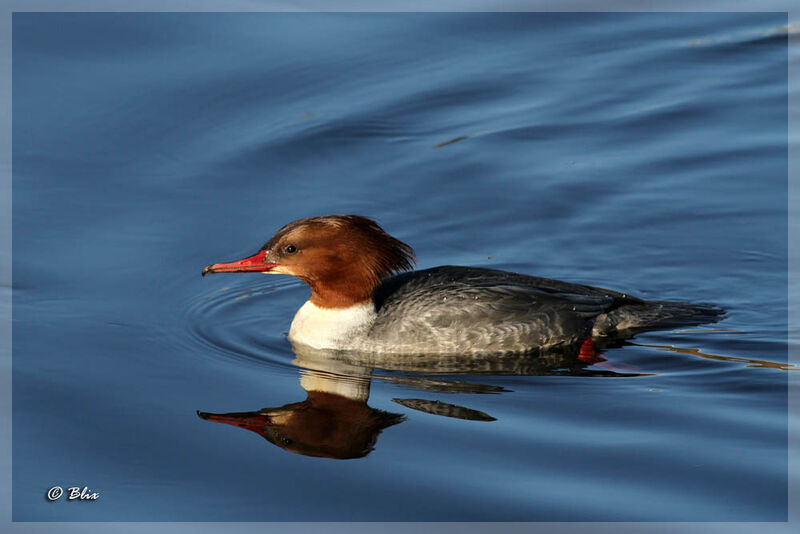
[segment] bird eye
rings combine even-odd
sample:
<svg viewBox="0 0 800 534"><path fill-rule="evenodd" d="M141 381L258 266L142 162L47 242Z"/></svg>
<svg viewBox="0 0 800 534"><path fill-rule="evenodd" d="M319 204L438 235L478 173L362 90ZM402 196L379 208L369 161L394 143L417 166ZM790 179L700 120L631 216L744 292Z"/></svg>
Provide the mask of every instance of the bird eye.
<svg viewBox="0 0 800 534"><path fill-rule="evenodd" d="M293 253L297 252L297 248L295 245L291 244L285 247L285 252L289 254L293 254Z"/></svg>

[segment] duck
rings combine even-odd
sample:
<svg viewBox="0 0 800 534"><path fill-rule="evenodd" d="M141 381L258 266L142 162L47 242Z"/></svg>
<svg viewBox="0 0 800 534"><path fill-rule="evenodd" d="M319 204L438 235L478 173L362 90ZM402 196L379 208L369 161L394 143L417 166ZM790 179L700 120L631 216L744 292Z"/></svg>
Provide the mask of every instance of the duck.
<svg viewBox="0 0 800 534"><path fill-rule="evenodd" d="M310 296L295 314L287 336L292 344L319 350L364 352L373 354L410 355L419 354L447 356L558 351L579 347L582 353L596 344L627 338L644 331L717 322L726 311L715 305L663 300L646 300L624 292L490 268L446 265L415 271L416 257L412 247L385 232L374 219L359 215L328 215L299 219L280 228L255 254L240 260L206 265L201 275L220 273L257 273L290 275L298 278L310 287Z"/></svg>

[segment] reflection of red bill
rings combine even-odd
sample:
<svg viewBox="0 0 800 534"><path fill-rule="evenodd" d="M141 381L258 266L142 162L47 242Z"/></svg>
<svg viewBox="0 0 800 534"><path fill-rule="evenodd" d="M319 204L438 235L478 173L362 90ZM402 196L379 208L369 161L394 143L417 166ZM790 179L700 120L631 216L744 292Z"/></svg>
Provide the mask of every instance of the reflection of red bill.
<svg viewBox="0 0 800 534"><path fill-rule="evenodd" d="M262 434L265 427L274 426L269 417L265 415L249 412L222 414L214 414L197 411L199 417L208 420L232 425Z"/></svg>

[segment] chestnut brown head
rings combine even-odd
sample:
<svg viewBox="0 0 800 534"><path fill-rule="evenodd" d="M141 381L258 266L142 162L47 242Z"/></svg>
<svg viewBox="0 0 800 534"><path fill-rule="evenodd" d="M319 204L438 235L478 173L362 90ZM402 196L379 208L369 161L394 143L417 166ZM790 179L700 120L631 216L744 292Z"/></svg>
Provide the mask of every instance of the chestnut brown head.
<svg viewBox="0 0 800 534"><path fill-rule="evenodd" d="M327 308L346 307L369 300L375 288L383 278L395 273L411 269L415 261L413 250L409 246L386 233L374 220L358 215L331 215L297 220L283 227L254 255L239 261L209 265L203 269L203 274L223 272L261 272L293 275L307 283L312 289L311 301L318 306Z"/></svg>

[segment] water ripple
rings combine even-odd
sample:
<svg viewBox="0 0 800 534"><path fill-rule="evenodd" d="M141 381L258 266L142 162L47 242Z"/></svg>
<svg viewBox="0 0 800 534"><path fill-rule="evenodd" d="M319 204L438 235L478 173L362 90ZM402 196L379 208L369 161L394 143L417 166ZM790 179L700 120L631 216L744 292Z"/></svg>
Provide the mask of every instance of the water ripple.
<svg viewBox="0 0 800 534"><path fill-rule="evenodd" d="M196 295L186 306L186 324L189 340L207 350L201 351L216 357L247 363L294 369L290 362L293 355L283 333L288 326L287 319L292 313L285 309L287 299L274 297L288 292L301 290L300 281L270 278L256 283L239 282L221 287L216 286Z"/></svg>

